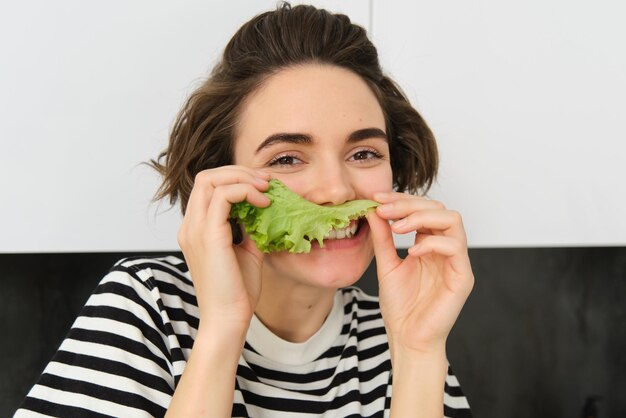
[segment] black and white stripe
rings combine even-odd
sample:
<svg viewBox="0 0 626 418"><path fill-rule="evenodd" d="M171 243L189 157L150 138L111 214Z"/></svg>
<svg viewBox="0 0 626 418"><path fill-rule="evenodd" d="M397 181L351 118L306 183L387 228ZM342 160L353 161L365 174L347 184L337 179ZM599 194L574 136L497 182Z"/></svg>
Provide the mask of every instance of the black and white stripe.
<svg viewBox="0 0 626 418"><path fill-rule="evenodd" d="M105 416L128 417L163 416L189 356L198 325L198 307L187 267L182 260L172 256L156 258L137 257L124 259L115 264L93 293L37 384L33 387L15 417L40 416ZM250 333L238 365L233 410L233 417L306 417L317 416L340 417L388 417L391 395L391 365L384 326L376 299L353 287L340 290L336 298L336 324L331 323L331 314L321 330L327 335L313 336L324 343L316 347L288 346L288 350L303 350L302 359L283 362L264 354L273 348L263 347L263 338L254 339ZM444 412L447 417L470 417L469 407L456 378L450 369L445 384Z"/></svg>

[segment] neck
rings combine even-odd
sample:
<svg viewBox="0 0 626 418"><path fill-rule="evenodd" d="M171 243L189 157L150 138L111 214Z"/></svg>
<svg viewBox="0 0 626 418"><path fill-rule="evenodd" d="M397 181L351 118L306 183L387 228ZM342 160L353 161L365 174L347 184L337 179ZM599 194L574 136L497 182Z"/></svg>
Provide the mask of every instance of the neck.
<svg viewBox="0 0 626 418"><path fill-rule="evenodd" d="M277 336L287 341L297 343L305 342L320 329L331 310L336 289L316 287L296 282L292 279L281 278L264 274L263 277L261 294L255 312L260 321Z"/></svg>

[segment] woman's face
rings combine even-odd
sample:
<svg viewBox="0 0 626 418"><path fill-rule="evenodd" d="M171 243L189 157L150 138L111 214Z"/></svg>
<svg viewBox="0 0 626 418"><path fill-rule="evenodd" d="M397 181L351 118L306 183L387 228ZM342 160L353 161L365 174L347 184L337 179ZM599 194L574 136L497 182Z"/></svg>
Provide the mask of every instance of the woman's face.
<svg viewBox="0 0 626 418"><path fill-rule="evenodd" d="M268 172L304 198L320 205L335 205L357 199L372 199L375 192L392 190L392 173L383 112L374 94L359 76L341 67L316 64L308 64L283 70L272 76L243 102L235 142L235 163ZM267 274L280 275L310 285L337 288L353 284L360 277L371 261L373 253L367 222L361 221L357 235L351 238L324 240L324 249L315 243L309 254L273 253L265 256L264 265Z"/></svg>

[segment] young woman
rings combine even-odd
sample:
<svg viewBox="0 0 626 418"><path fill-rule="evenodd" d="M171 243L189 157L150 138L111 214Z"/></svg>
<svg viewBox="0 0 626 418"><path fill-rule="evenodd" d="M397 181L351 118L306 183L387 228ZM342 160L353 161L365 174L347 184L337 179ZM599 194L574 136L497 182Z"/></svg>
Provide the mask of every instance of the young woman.
<svg viewBox="0 0 626 418"><path fill-rule="evenodd" d="M30 411L55 416L90 415L200 417L248 416L257 417L329 416L470 417L468 404L449 368L445 352L446 339L472 287L473 279L461 217L441 204L413 193L428 190L437 168L437 149L429 128L392 81L381 72L376 51L363 30L346 17L310 7L283 5L248 22L235 34L208 80L190 97L175 123L168 147L153 164L165 177L157 197L180 201L184 217L178 236L185 261L173 257L124 259L117 263L95 291L58 352L15 416L28 416ZM322 247L315 244L309 254L261 253L247 236L237 241L229 216L232 204L244 201L263 208L271 203L264 193L271 178L277 178L298 194L319 205L336 205L356 199L372 199L382 204L347 230L333 231ZM379 300L352 287L376 256ZM404 260L398 257L391 234L416 232L415 243Z"/></svg>

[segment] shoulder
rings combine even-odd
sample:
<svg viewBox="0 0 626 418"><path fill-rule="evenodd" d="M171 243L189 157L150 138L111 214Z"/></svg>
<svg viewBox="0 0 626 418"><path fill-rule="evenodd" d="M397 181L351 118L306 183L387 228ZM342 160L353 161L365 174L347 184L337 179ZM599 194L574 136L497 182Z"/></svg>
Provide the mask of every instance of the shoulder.
<svg viewBox="0 0 626 418"><path fill-rule="evenodd" d="M453 372L451 367L449 364L445 381L444 394L444 411L446 416L458 418L471 418L472 416L468 401L461 387L457 378Z"/></svg>
<svg viewBox="0 0 626 418"><path fill-rule="evenodd" d="M366 356L371 356L381 360L389 361L386 365L391 366L388 348L387 338L377 296L369 295L357 287L352 286L340 290L344 301L344 315L351 317L345 320L351 322L351 328L355 327L357 342L361 357L371 359ZM457 378L449 365L445 381L444 402L445 415L451 417L471 417L468 401L463 392Z"/></svg>
<svg viewBox="0 0 626 418"><path fill-rule="evenodd" d="M186 263L176 256L169 255L167 256L134 256L121 259L112 266L103 280L103 283L111 280L123 281L132 286L143 286L150 290L154 289L169 288L170 290L176 288L193 294L193 286Z"/></svg>
<svg viewBox="0 0 626 418"><path fill-rule="evenodd" d="M371 313L378 312L380 311L378 296L369 295L356 286L353 286L340 289L343 299L345 308L362 312L366 312L371 311Z"/></svg>
<svg viewBox="0 0 626 418"><path fill-rule="evenodd" d="M371 336L378 335L386 337L384 325L380 309L378 297L367 294L357 287L348 287L340 290L343 298L345 323L349 322L351 329L355 327L358 333L359 339Z"/></svg>
<svg viewBox="0 0 626 418"><path fill-rule="evenodd" d="M181 308L187 311L196 309L197 304L193 286L187 266L184 261L175 256L134 256L121 259L115 263L101 281L92 296L100 294L116 294L124 297L129 300L146 303L153 306L159 311L171 308Z"/></svg>
<svg viewBox="0 0 626 418"><path fill-rule="evenodd" d="M169 255L167 256L138 256L128 257L121 259L114 264L109 271L109 273L121 273L132 277L142 283L147 285L156 278L163 279L168 277L177 279L184 282L189 281L189 275L187 266L184 261L176 256Z"/></svg>

